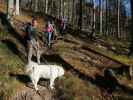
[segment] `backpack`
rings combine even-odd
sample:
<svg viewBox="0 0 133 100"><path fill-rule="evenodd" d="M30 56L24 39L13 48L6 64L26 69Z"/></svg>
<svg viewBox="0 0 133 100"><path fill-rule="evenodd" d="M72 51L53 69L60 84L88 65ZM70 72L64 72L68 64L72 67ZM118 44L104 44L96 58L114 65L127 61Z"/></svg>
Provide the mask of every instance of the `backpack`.
<svg viewBox="0 0 133 100"><path fill-rule="evenodd" d="M32 24L28 23L27 24L25 27L25 31L27 40L31 40L31 36L32 30L31 29L31 25Z"/></svg>
<svg viewBox="0 0 133 100"><path fill-rule="evenodd" d="M25 31L27 35L28 33L29 27L28 23L25 27Z"/></svg>

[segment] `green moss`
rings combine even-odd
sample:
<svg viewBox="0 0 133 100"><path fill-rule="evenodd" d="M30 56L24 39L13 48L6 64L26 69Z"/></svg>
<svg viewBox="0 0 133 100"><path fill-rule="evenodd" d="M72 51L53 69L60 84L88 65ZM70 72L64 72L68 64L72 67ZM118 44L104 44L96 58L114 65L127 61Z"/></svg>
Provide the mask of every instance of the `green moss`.
<svg viewBox="0 0 133 100"><path fill-rule="evenodd" d="M0 94L3 93L3 98L9 98L10 96L10 99L12 95L13 96L16 92L17 88L19 87L21 83L14 78L9 77L11 76L6 75L2 75L0 78L0 84L1 82L0 87Z"/></svg>
<svg viewBox="0 0 133 100"><path fill-rule="evenodd" d="M101 54L111 58L118 61L122 63L124 63L128 65L132 65L133 63L133 59L132 59L125 55L118 55L108 50L106 50L96 47L92 47L92 49Z"/></svg>
<svg viewBox="0 0 133 100"><path fill-rule="evenodd" d="M2 38L3 37L7 37L8 33L6 32L0 32L0 37Z"/></svg>

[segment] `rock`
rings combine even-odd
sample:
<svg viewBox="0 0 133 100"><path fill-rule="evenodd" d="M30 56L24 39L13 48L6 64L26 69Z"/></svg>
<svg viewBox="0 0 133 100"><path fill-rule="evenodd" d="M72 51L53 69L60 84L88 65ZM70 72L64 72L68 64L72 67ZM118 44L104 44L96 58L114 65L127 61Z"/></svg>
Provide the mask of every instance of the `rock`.
<svg viewBox="0 0 133 100"><path fill-rule="evenodd" d="M102 49L107 50L107 48L99 44L97 44L97 47Z"/></svg>
<svg viewBox="0 0 133 100"><path fill-rule="evenodd" d="M116 47L112 46L111 49L115 51L116 49Z"/></svg>

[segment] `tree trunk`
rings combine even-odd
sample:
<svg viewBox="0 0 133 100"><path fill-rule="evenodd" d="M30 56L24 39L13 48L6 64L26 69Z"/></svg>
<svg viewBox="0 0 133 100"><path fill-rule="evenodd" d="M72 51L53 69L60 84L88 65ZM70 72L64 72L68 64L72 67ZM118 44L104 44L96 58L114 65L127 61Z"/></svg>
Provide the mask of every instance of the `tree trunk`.
<svg viewBox="0 0 133 100"><path fill-rule="evenodd" d="M106 0L106 9L105 7L106 11L106 24L105 25L106 29L105 33L107 37L108 33L108 0Z"/></svg>
<svg viewBox="0 0 133 100"><path fill-rule="evenodd" d="M16 5L15 6L16 10L15 13L16 15L20 15L19 4L19 0L16 0Z"/></svg>
<svg viewBox="0 0 133 100"><path fill-rule="evenodd" d="M7 18L10 19L10 18L13 14L14 4L14 0L8 0L7 7L8 5L7 11L7 15L8 13Z"/></svg>
<svg viewBox="0 0 133 100"><path fill-rule="evenodd" d="M118 0L118 27L117 25L118 29L118 38L120 38L120 0Z"/></svg>
<svg viewBox="0 0 133 100"><path fill-rule="evenodd" d="M131 23L132 21L131 26L131 30L130 28L131 32L130 31L131 34L131 42L130 49L129 56L133 57L133 27L132 29L133 23L133 0L130 0L131 4L131 12L132 16Z"/></svg>
<svg viewBox="0 0 133 100"><path fill-rule="evenodd" d="M34 8L34 12L37 12L38 10L38 0L35 0Z"/></svg>
<svg viewBox="0 0 133 100"><path fill-rule="evenodd" d="M6 7L7 13L7 18L9 18L9 0L7 0L7 9Z"/></svg>
<svg viewBox="0 0 133 100"><path fill-rule="evenodd" d="M45 5L45 13L48 14L48 0L46 0Z"/></svg>
<svg viewBox="0 0 133 100"><path fill-rule="evenodd" d="M94 36L96 26L95 21L96 23L96 19L95 10L96 9L95 0L93 0L93 27L92 25L94 33L93 34Z"/></svg>
<svg viewBox="0 0 133 100"><path fill-rule="evenodd" d="M14 0L10 0L8 1L9 5L9 11L12 11L14 7Z"/></svg>
<svg viewBox="0 0 133 100"><path fill-rule="evenodd" d="M131 66L130 65L129 70L130 79L133 79L133 66Z"/></svg>
<svg viewBox="0 0 133 100"><path fill-rule="evenodd" d="M72 26L74 26L74 10L72 10ZM74 7L75 5L74 6L75 0L72 0L72 9L76 8Z"/></svg>
<svg viewBox="0 0 133 100"><path fill-rule="evenodd" d="M63 14L62 13L62 9L63 11L62 6L62 0L60 0L60 16L61 18Z"/></svg>
<svg viewBox="0 0 133 100"><path fill-rule="evenodd" d="M79 29L82 30L82 0L80 0L79 4L80 8L79 15L78 26L79 24Z"/></svg>
<svg viewBox="0 0 133 100"><path fill-rule="evenodd" d="M102 2L103 4L102 0L100 0L100 33L102 33Z"/></svg>

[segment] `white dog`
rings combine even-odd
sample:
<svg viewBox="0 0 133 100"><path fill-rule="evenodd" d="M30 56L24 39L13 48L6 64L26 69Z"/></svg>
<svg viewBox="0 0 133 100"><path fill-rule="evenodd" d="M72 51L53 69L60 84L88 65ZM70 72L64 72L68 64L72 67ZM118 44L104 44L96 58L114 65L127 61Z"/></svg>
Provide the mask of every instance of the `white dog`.
<svg viewBox="0 0 133 100"><path fill-rule="evenodd" d="M31 61L27 64L26 69L26 71L30 77L33 84L34 84L35 90L38 90L37 84L40 78L43 78L50 79L50 88L53 89L54 87L54 81L56 78L64 75L64 69L61 67L57 65L39 65L39 64L32 61Z"/></svg>

